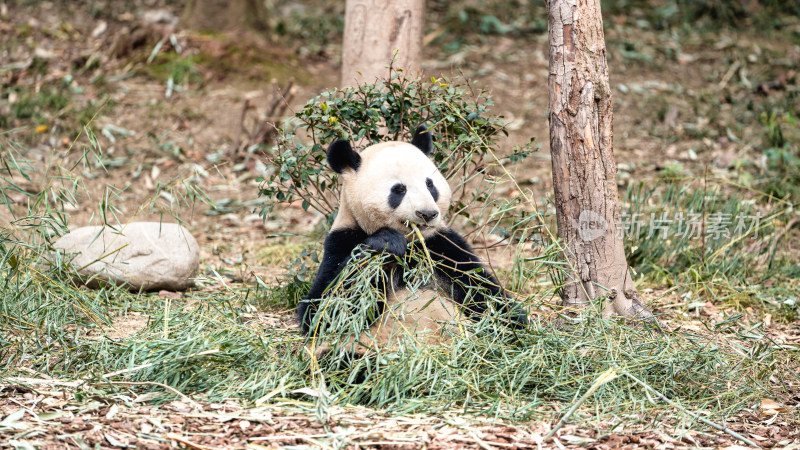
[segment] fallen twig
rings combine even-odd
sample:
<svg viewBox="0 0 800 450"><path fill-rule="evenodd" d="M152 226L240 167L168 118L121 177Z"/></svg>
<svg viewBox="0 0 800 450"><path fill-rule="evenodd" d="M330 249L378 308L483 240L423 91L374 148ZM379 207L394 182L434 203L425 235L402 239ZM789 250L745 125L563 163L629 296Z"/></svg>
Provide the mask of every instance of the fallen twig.
<svg viewBox="0 0 800 450"><path fill-rule="evenodd" d="M178 396L189 403L194 407L201 410L203 409L202 405L196 402L186 395L182 393L176 389L162 383L149 381L140 382L136 382L118 381L107 380L109 383L117 385L151 385L161 387L174 394Z"/></svg>
<svg viewBox="0 0 800 450"><path fill-rule="evenodd" d="M182 444L188 447L200 450L211 450L211 448L198 444L196 444L186 439L179 435L172 433L170 433L165 436L169 439L173 440Z"/></svg>

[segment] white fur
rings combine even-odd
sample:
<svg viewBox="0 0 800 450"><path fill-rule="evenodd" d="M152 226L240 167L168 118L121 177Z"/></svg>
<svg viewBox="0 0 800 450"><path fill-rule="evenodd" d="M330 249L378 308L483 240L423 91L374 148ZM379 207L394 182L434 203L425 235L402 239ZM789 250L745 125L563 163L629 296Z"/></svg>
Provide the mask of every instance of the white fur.
<svg viewBox="0 0 800 450"><path fill-rule="evenodd" d="M401 142L387 142L371 146L361 152L361 164L357 172L347 168L342 174L343 186L339 212L333 224L333 229L347 228L357 224L369 235L384 227L392 228L406 235L409 240L413 239L408 223L414 223L418 225L424 236L428 237L437 229L445 226L445 217L451 198L451 190L445 179L431 160L416 147L410 144ZM398 208L393 209L387 204L391 188L398 183L403 183L408 190ZM439 213L437 217L427 224L416 215L416 210L434 210ZM426 185L426 178L431 179L439 194L438 200L434 201Z"/></svg>
<svg viewBox="0 0 800 450"><path fill-rule="evenodd" d="M362 333L356 342L355 335L339 343L342 349L360 354L373 353L379 349L391 351L396 350L405 342L413 342L418 345L434 345L447 341L449 337L458 332L456 324L459 312L450 300L439 296L433 289L421 289L415 292L403 288L388 294L385 313L370 327L369 333ZM318 357L331 348L326 343L317 349Z"/></svg>

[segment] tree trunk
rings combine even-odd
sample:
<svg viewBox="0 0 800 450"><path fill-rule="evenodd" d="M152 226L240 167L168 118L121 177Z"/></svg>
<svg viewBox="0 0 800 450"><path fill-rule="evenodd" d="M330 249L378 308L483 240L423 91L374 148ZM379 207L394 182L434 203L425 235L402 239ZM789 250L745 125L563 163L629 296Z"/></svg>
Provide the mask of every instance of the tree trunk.
<svg viewBox="0 0 800 450"><path fill-rule="evenodd" d="M424 20L424 0L347 0L346 7L342 62L342 86L374 82L380 78L385 78L389 75L388 68L397 51L394 67L401 68L411 76L421 75L421 56Z"/></svg>
<svg viewBox="0 0 800 450"><path fill-rule="evenodd" d="M200 31L222 32L229 31L245 31L249 29L260 31L267 29L266 18L266 10L262 1L258 0L188 0L184 7L181 18L182 24L188 28Z"/></svg>
<svg viewBox="0 0 800 450"><path fill-rule="evenodd" d="M615 314L627 317L648 318L653 316L642 304L633 283L625 257L622 232L620 225L620 206L616 180L616 167L613 154L612 103L600 6L600 0L548 0L550 57L549 90L549 126L558 233L565 244L564 255L571 269L561 294L563 304L569 308L584 308L601 295L610 300L602 306L605 317Z"/></svg>

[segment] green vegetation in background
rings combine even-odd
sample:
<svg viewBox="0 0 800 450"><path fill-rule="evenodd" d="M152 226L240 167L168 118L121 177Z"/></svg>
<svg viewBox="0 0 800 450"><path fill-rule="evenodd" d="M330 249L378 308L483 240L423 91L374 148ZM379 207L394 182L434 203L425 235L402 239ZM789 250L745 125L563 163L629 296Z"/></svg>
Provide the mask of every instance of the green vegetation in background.
<svg viewBox="0 0 800 450"><path fill-rule="evenodd" d="M623 216L623 227L626 231L626 252L630 264L647 280L646 284L664 285L675 290L686 302L685 307L691 309L710 300L715 305L725 304L739 308L755 306L788 323L800 316L800 291L797 287L800 279L795 256L785 250L785 242L792 231L785 228L796 215L796 208L788 202L774 200L759 205L750 191L739 192L739 187L719 180L706 180L688 184L685 179L671 179L648 187L642 182L630 187L625 196L626 207Z"/></svg>
<svg viewBox="0 0 800 450"><path fill-rule="evenodd" d="M785 19L796 18L800 13L800 3L795 0L759 0L747 2L743 1L714 0L601 0L603 12L612 15L628 16L633 12L637 19L646 21L657 29L685 26L702 26L711 29L729 28L746 30L751 27L776 29L783 25Z"/></svg>
<svg viewBox="0 0 800 450"><path fill-rule="evenodd" d="M677 290L688 301L686 306L711 300L714 304L726 304L741 308L753 305L789 323L800 317L800 291L797 286L800 279L794 247L785 245L795 238L800 196L800 159L798 152L800 141L796 117L792 114L761 113L760 118L763 125L760 145L756 146L756 163L739 163L737 181L712 176L688 178L682 165L669 163L662 172L660 182L654 184L641 182L629 186L625 196L627 228L626 252L630 264L651 283L664 284Z"/></svg>
<svg viewBox="0 0 800 450"><path fill-rule="evenodd" d="M284 39L297 47L298 53L302 56L323 56L335 53L335 49L340 43L344 28L345 3L337 0L323 0L311 2L292 2L276 1L270 13L272 17L272 29L278 37ZM290 12L281 14L278 10L282 8L288 8Z"/></svg>
<svg viewBox="0 0 800 450"><path fill-rule="evenodd" d="M294 310L301 299L305 298L310 289L320 262L315 246L310 248L304 244L290 243L285 239L283 243L271 245L263 248L259 256L264 266L279 266L285 268L285 273L281 279L276 280L276 284L268 285L264 280L258 279L258 283L261 288L256 295L256 302L259 307L269 310ZM299 237L293 236L295 242Z"/></svg>
<svg viewBox="0 0 800 450"><path fill-rule="evenodd" d="M800 133L798 129L800 122L791 112L780 116L774 113L762 113L760 119L764 126L764 136L762 148L763 160L754 185L767 194L790 203L796 207L800 206ZM785 133L784 129L791 130L789 134Z"/></svg>
<svg viewBox="0 0 800 450"><path fill-rule="evenodd" d="M197 57L193 56L187 56L171 52L163 52L154 57L152 62L144 68L152 78L165 83L171 80L174 84L179 85L202 82L202 77L198 71L196 61Z"/></svg>
<svg viewBox="0 0 800 450"><path fill-rule="evenodd" d="M90 120L100 104L105 104L104 110L106 114L114 105L107 102L90 99L86 101L77 100L84 90L76 83L71 75L66 75L61 80L45 83L40 86L35 93L24 86L8 87L0 88L0 106L5 100L9 103L8 108L9 114L0 114L0 131L23 127L27 127L31 134L36 132L36 127L45 126L49 129L55 128L62 129L74 129L79 128Z"/></svg>
<svg viewBox="0 0 800 450"><path fill-rule="evenodd" d="M532 145L517 149L512 155L497 160L496 139L502 134L507 134L501 119L487 114L492 100L483 92L469 92L467 85L445 79L417 80L406 79L402 72L390 72L390 81L328 91L309 101L282 129L276 146L265 151L267 162L276 169L263 181L259 195L281 202L291 202L300 198L304 209L312 209L327 216L332 222L335 209L330 199L338 198L338 176L326 166L326 146L337 139L348 139L360 150L369 145L390 140L410 140L410 135L417 126L425 123L434 137L434 151L432 157L453 187L454 194L451 212L453 216L460 215L474 225L483 223L482 212L476 212L475 203L486 203L492 185L479 182L490 176L486 168L501 162L507 164L519 162L535 150ZM275 205L267 204L261 211L261 216L267 216ZM467 183L473 183L478 189L466 189Z"/></svg>
<svg viewBox="0 0 800 450"><path fill-rule="evenodd" d="M689 27L716 30L723 28L750 30L754 27L761 29L779 29L785 24L794 23L800 15L800 1L758 0L754 2L719 0L601 0L605 27L617 27L614 17L625 17L625 22L640 28L650 28L658 30ZM426 3L428 14L428 38L435 38L434 42L447 52L458 52L465 44L483 42L486 36L499 35L520 36L547 33L547 12L545 2L534 0L472 0L455 2L443 0L434 0ZM626 50L632 55L637 55L632 46Z"/></svg>

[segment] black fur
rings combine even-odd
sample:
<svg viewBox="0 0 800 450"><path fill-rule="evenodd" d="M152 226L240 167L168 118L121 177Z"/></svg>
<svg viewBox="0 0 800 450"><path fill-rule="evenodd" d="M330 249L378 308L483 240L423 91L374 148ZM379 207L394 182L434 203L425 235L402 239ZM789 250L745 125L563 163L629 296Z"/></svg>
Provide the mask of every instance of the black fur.
<svg viewBox="0 0 800 450"><path fill-rule="evenodd" d="M418 126L412 139L411 143L418 148L427 156L429 156L433 148L433 140L432 135L427 129L425 125Z"/></svg>
<svg viewBox="0 0 800 450"><path fill-rule="evenodd" d="M321 298L331 284L352 259L353 251L356 247L363 244L369 250L380 253L385 252L402 258L406 254L407 242L401 232L387 228L382 228L370 236L361 229L357 227L331 231L325 240L323 258L315 280L309 293L304 300L299 303L297 312L302 332L308 335ZM399 282L395 278L394 283Z"/></svg>
<svg viewBox="0 0 800 450"><path fill-rule="evenodd" d="M407 247L407 241L404 235L398 231L390 228L385 227L380 229L373 234L368 236L364 241L364 244L369 248L378 252L385 252L397 256L401 258L405 255Z"/></svg>
<svg viewBox="0 0 800 450"><path fill-rule="evenodd" d="M367 234L359 228L330 231L325 240L323 258L314 282L309 293L304 300L299 303L297 312L303 334L309 334L311 324L320 299L325 291L342 270L348 261L353 249L367 238Z"/></svg>
<svg viewBox="0 0 800 450"><path fill-rule="evenodd" d="M347 168L357 171L361 163L361 158L359 154L353 150L349 142L344 140L337 140L330 145L327 154L327 159L330 166L335 172L340 174Z"/></svg>
<svg viewBox="0 0 800 450"><path fill-rule="evenodd" d="M327 350L319 356L320 366L324 366L335 372L342 371L349 371L348 380L357 385L363 384L367 379L369 372L368 367L361 367L360 370L354 371L352 370L355 365L365 357L355 351L338 352L335 354L331 350Z"/></svg>
<svg viewBox="0 0 800 450"><path fill-rule="evenodd" d="M439 195L439 193L435 186L433 182L430 178L426 178L426 185L428 189L431 194L434 201L438 201Z"/></svg>
<svg viewBox="0 0 800 450"><path fill-rule="evenodd" d="M436 267L437 278L449 285L453 300L464 307L470 314L483 314L489 307L489 296L508 299L495 278L483 266L480 260L462 236L450 229L443 229L424 241L431 257L439 263ZM407 241L401 232L388 228L382 228L370 236L359 228L332 231L326 239L323 260L316 278L308 295L298 306L298 317L303 333L308 335L313 318L324 292L349 262L354 249L361 244L371 251L388 253L403 258L407 249ZM528 324L527 316L521 306L510 301L496 305L496 309L505 314L512 325L521 326ZM396 276L393 282L397 288L403 282ZM481 273L473 274L479 268Z"/></svg>
<svg viewBox="0 0 800 450"><path fill-rule="evenodd" d="M406 186L401 183L396 183L391 189L388 200L388 204L392 209L396 209L401 203L406 194L407 190Z"/></svg>
<svg viewBox="0 0 800 450"><path fill-rule="evenodd" d="M441 229L425 241L431 257L439 262L436 266L437 275L440 280L451 281L452 298L472 314L483 314L489 306L489 301L482 289L469 289L473 287L483 288L493 296L508 299L506 295L493 275L485 270L480 260L466 241L457 233L450 229ZM514 325L528 325L527 315L521 306L510 301L495 306L501 312L507 314L507 319ZM477 269L481 269L478 278L473 273ZM473 291L471 296L468 291Z"/></svg>

